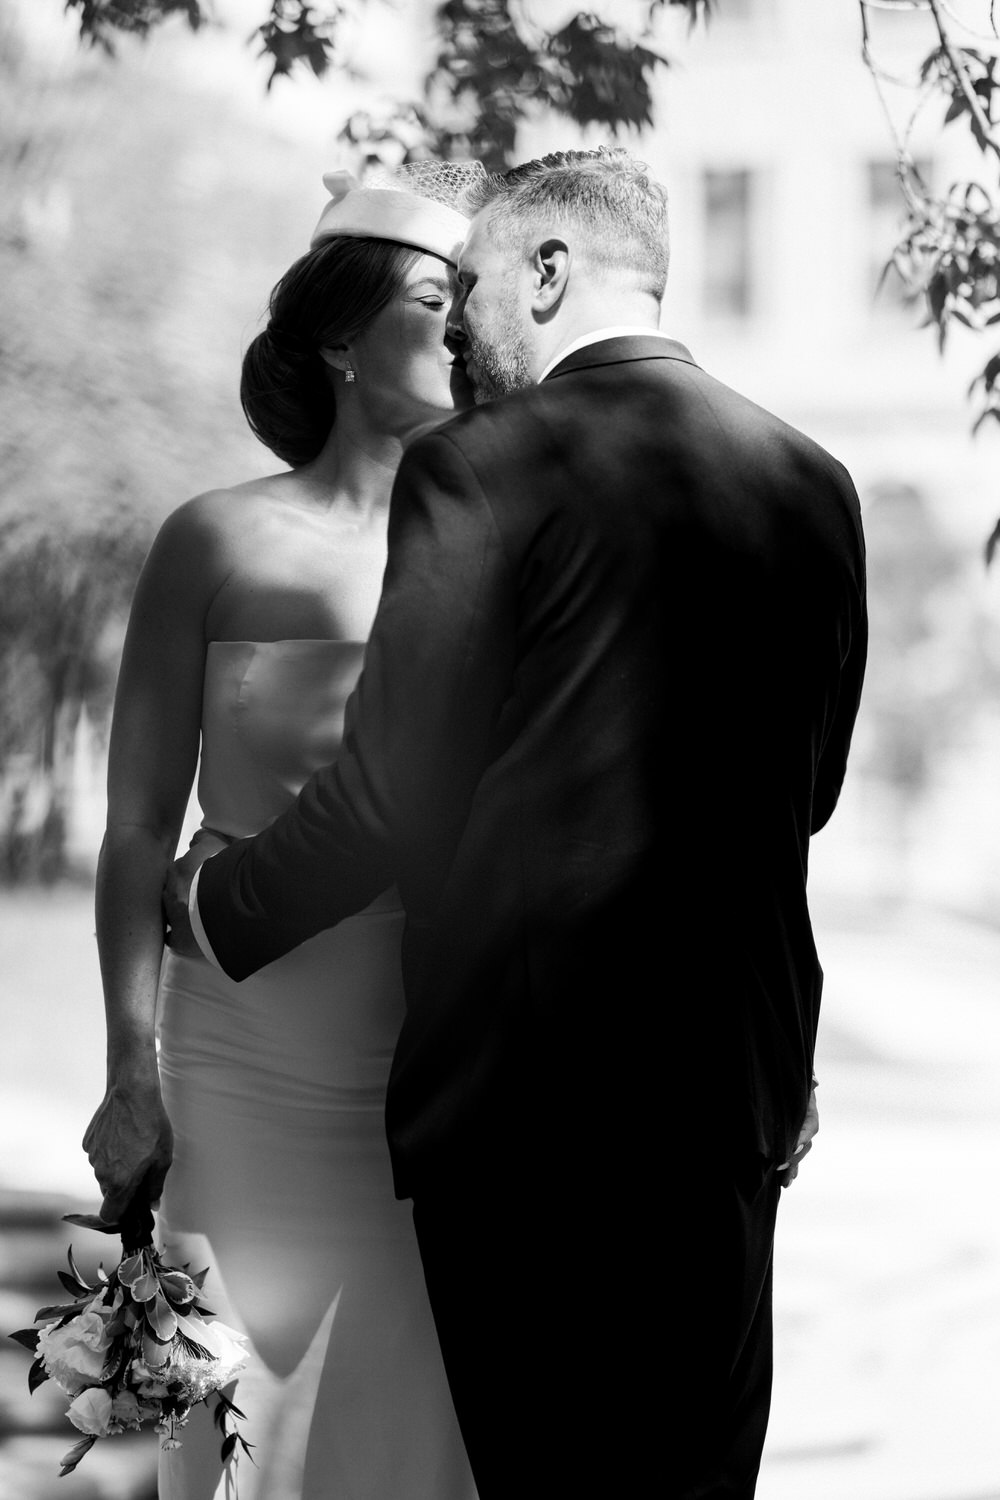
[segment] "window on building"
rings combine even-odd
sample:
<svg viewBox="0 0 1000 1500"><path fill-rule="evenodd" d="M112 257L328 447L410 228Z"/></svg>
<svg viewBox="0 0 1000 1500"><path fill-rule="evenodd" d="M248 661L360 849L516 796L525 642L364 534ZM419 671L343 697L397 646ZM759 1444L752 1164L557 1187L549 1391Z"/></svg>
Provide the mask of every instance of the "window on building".
<svg viewBox="0 0 1000 1500"><path fill-rule="evenodd" d="M743 319L752 311L751 227L753 204L753 175L749 170L741 168L724 170L708 169L703 175L703 299L705 316L715 319Z"/></svg>
<svg viewBox="0 0 1000 1500"><path fill-rule="evenodd" d="M871 160L866 164L869 259L867 292L874 315L899 318L903 312L912 313L912 307L902 279L893 266L885 273L885 267L900 236L907 215L894 158ZM931 168L929 161L922 160L915 163L920 177L926 182L930 182Z"/></svg>

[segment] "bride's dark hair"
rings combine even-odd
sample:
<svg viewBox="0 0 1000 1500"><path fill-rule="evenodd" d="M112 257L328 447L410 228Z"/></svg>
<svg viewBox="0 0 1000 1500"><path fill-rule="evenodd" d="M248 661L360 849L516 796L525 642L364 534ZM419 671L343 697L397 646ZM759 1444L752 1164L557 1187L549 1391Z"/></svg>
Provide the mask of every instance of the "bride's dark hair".
<svg viewBox="0 0 1000 1500"><path fill-rule="evenodd" d="M339 236L322 242L291 265L271 292L267 327L252 340L244 356L239 398L252 431L276 456L294 468L309 462L320 453L335 419L335 389L319 349L352 340L403 289L406 274L422 252L382 239Z"/></svg>

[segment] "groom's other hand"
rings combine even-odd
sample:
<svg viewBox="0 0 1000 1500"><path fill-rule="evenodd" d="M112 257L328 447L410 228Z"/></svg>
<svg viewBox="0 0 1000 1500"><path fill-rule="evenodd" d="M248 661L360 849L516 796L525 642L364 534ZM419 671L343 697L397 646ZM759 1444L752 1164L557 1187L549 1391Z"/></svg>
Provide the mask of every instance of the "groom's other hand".
<svg viewBox="0 0 1000 1500"><path fill-rule="evenodd" d="M819 1130L819 1119L815 1085L811 1091L805 1117L792 1158L779 1169L779 1181L782 1187L787 1187L796 1177L803 1158L811 1149L813 1140Z"/></svg>
<svg viewBox="0 0 1000 1500"><path fill-rule="evenodd" d="M191 927L189 912L190 889L196 872L207 859L219 851L219 843L207 840L195 842L187 852L168 869L162 897L162 903L166 928L165 941L172 951L185 957L201 957L201 951Z"/></svg>

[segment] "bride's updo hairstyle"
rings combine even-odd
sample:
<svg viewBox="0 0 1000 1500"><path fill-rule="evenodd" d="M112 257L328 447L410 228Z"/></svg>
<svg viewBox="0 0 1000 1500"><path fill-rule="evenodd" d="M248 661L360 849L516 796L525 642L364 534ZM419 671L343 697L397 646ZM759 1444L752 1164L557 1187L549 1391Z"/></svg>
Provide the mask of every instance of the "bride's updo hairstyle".
<svg viewBox="0 0 1000 1500"><path fill-rule="evenodd" d="M240 393L243 409L253 433L282 460L295 469L319 456L336 418L334 375L320 355L321 349L351 342L404 288L407 274L421 254L435 254L455 266L470 218L462 209L486 178L480 163L416 162L390 176L383 174L384 185L360 187L346 171L326 174L323 180L331 195L313 234L310 250L290 267L270 293L268 325L253 340L244 355Z"/></svg>
<svg viewBox="0 0 1000 1500"><path fill-rule="evenodd" d="M240 397L246 418L255 435L281 460L294 468L313 460L322 449L335 419L335 388L332 373L319 354L319 349L352 341L403 290L406 274L422 252L387 240L338 237L328 239L294 262L270 292L268 325L250 343L243 360Z"/></svg>

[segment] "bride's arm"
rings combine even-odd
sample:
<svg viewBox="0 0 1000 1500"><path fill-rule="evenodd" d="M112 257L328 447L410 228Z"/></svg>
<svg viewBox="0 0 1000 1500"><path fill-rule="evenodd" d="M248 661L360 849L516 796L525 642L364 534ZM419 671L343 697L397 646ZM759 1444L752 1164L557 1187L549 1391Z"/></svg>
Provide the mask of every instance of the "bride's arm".
<svg viewBox="0 0 1000 1500"><path fill-rule="evenodd" d="M97 935L107 1023L107 1081L105 1095L82 1140L104 1196L102 1216L117 1221L133 1198L155 1204L172 1157L172 1132L161 1098L154 1038L156 995L164 942L160 894L165 871L174 855L197 763L205 657L205 616L222 574L218 529L211 526L212 503L205 497L177 510L162 527L143 569L132 606L116 694L108 766L108 822L98 864L96 901Z"/></svg>

